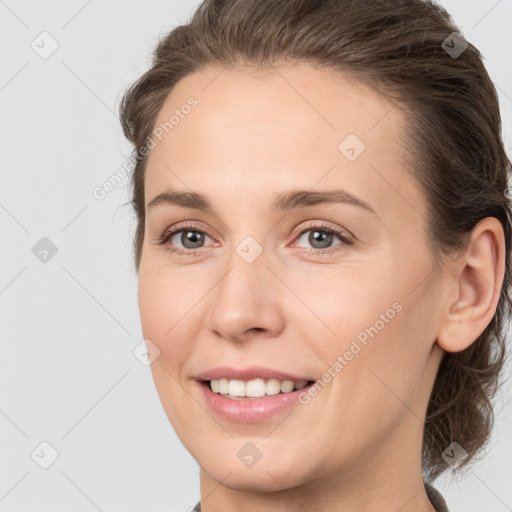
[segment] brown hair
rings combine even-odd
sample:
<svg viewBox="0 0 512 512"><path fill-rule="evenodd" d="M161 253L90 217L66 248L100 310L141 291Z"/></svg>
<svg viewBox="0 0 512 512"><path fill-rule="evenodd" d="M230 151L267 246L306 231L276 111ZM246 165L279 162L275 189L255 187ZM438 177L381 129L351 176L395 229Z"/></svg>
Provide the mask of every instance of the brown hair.
<svg viewBox="0 0 512 512"><path fill-rule="evenodd" d="M512 305L510 297L511 205L507 192L511 165L501 140L501 121L497 93L483 64L480 52L471 43L459 56L450 52L450 48L463 48L465 41L451 34L458 31L448 13L430 0L205 0L187 24L176 27L158 42L150 68L125 93L121 101L121 121L125 135L134 145L133 193L131 201L138 220L134 242L135 265L138 272L144 235L144 178L147 153L140 152L154 128L156 117L170 91L180 79L207 66L250 66L263 70L278 62L306 63L334 70L368 84L386 96L403 110L410 125L409 137L404 146L412 174L422 188L429 205L427 224L432 252L440 262L464 249L474 226L484 217L495 217L502 223L506 239L506 269L497 309L489 325L470 347L458 353L445 353L436 378L428 406L423 438L423 474L426 481L432 481L449 467L441 453L453 442L457 442L469 455L457 468L462 469L489 440L494 421L492 399L497 392L500 373L506 360L505 327Z"/></svg>

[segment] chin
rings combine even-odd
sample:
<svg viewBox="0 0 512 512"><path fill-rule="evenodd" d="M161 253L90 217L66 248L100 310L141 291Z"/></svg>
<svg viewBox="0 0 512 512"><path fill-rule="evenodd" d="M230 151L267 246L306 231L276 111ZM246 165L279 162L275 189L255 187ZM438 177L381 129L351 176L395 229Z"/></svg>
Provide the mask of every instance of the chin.
<svg viewBox="0 0 512 512"><path fill-rule="evenodd" d="M262 469L258 472L254 472L250 470L244 471L240 471L240 467L231 467L229 470L226 466L226 471L220 471L217 468L211 475L216 481L221 482L225 486L233 490L249 492L273 492L280 491L298 486L304 483L294 478L289 471L278 471L269 464L269 468ZM229 476L225 476L230 472Z"/></svg>
<svg viewBox="0 0 512 512"><path fill-rule="evenodd" d="M229 455L226 450L221 454L212 453L206 454L194 454L195 459L203 470L217 481L234 490L253 492L268 492L281 491L285 488L292 488L302 485L312 479L308 474L313 473L304 466L305 461L286 461L283 456L270 455L265 458L264 456L251 467L246 467L235 455Z"/></svg>

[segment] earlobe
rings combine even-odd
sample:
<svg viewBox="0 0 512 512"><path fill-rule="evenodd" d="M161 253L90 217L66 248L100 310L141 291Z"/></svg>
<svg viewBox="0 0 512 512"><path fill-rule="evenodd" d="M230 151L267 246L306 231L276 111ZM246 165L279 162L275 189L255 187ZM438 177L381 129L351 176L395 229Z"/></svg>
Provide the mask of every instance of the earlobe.
<svg viewBox="0 0 512 512"><path fill-rule="evenodd" d="M499 299L505 271L505 241L503 228L500 222L494 217L487 217L479 222L473 230L465 253L452 264L453 271L445 284L451 288L450 298L444 306L443 316L437 338L437 342L441 348L448 352L459 352L469 347L482 333L491 321L495 313Z"/></svg>

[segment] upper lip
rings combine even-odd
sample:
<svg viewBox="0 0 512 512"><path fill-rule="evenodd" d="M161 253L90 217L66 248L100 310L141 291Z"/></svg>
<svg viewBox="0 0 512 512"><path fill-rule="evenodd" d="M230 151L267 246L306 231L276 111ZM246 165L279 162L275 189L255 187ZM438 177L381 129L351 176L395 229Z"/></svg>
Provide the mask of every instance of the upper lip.
<svg viewBox="0 0 512 512"><path fill-rule="evenodd" d="M296 382L313 380L304 375L300 376L279 370L266 367L253 366L246 368L222 367L211 368L205 371L196 376L197 380L203 381L223 378L228 379L236 379L246 381L252 380L258 378L270 379L273 378L282 381L288 380Z"/></svg>

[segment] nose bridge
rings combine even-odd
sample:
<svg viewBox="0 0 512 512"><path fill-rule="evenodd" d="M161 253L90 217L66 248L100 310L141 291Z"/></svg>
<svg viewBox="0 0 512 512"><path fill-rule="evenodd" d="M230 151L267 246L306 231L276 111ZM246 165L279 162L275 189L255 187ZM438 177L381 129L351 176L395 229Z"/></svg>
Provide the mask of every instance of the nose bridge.
<svg viewBox="0 0 512 512"><path fill-rule="evenodd" d="M244 334L247 330L256 328L271 331L279 330L279 310L274 289L269 281L276 278L267 266L268 260L261 244L252 237L245 237L238 245L234 245L226 263L226 270L217 284L215 292L212 297L211 307L208 318L209 329L229 339L236 339Z"/></svg>

